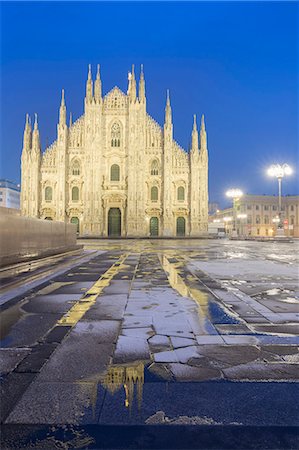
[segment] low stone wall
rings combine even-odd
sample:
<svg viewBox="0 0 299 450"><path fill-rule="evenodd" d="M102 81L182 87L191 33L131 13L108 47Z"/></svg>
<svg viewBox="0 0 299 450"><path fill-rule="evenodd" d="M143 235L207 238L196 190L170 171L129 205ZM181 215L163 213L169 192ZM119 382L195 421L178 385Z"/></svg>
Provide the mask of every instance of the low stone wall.
<svg viewBox="0 0 299 450"><path fill-rule="evenodd" d="M76 244L76 225L65 223L25 217L6 208L0 208L0 266L3 266L31 259L60 253L81 247Z"/></svg>

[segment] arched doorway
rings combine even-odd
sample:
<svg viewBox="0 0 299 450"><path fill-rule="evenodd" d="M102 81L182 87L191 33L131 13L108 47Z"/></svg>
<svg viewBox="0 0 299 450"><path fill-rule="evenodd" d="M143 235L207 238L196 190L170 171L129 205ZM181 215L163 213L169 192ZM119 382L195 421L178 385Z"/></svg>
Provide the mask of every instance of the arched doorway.
<svg viewBox="0 0 299 450"><path fill-rule="evenodd" d="M79 233L79 218L77 217L72 217L70 221L72 223L76 225L77 229L77 233Z"/></svg>
<svg viewBox="0 0 299 450"><path fill-rule="evenodd" d="M178 217L176 223L176 235L179 236L185 236L185 218L183 217Z"/></svg>
<svg viewBox="0 0 299 450"><path fill-rule="evenodd" d="M119 208L110 208L108 214L108 236L114 237L121 236L121 212Z"/></svg>
<svg viewBox="0 0 299 450"><path fill-rule="evenodd" d="M150 220L150 236L158 236L159 234L159 225L158 218L156 217L151 217Z"/></svg>

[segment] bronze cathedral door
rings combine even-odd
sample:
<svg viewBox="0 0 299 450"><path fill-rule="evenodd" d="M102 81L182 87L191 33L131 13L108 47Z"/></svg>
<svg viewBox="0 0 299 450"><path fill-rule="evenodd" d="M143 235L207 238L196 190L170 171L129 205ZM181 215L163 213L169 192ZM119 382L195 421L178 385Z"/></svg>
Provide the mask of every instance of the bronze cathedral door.
<svg viewBox="0 0 299 450"><path fill-rule="evenodd" d="M112 237L116 237L121 236L121 212L119 208L110 208L108 214L108 236Z"/></svg>

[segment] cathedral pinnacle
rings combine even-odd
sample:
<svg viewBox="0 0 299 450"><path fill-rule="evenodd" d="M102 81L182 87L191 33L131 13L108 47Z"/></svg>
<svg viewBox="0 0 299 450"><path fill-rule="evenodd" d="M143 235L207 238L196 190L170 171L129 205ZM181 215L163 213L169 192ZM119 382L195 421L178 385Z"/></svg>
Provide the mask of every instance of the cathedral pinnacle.
<svg viewBox="0 0 299 450"><path fill-rule="evenodd" d="M131 103L135 101L137 96L136 91L136 81L135 77L134 64L132 64L132 70L133 71L129 72L128 78L129 80L128 91L128 95L130 99Z"/></svg>
<svg viewBox="0 0 299 450"><path fill-rule="evenodd" d="M86 102L88 103L92 103L93 89L92 77L91 70L91 66L89 63L88 70L88 78L86 84Z"/></svg>
<svg viewBox="0 0 299 450"><path fill-rule="evenodd" d="M207 150L207 136L205 126L204 115L202 115L201 121L200 138L200 147L201 151L203 150Z"/></svg>
<svg viewBox="0 0 299 450"><path fill-rule="evenodd" d="M193 130L193 131L197 131L196 115L197 114L194 114Z"/></svg>
<svg viewBox="0 0 299 450"><path fill-rule="evenodd" d="M31 142L32 134L31 126L29 114L27 112L26 116L25 127L24 131L23 144L23 150L30 150L31 146Z"/></svg>
<svg viewBox="0 0 299 450"><path fill-rule="evenodd" d="M62 125L66 125L66 114L65 97L65 93L64 89L62 89L61 102L60 108L59 111L59 124Z"/></svg>
<svg viewBox="0 0 299 450"><path fill-rule="evenodd" d="M96 103L100 103L102 94L102 89L100 75L100 66L98 63L97 68L96 80L94 86L94 93L95 101Z"/></svg>
<svg viewBox="0 0 299 450"><path fill-rule="evenodd" d="M37 113L34 114L35 118L34 127L34 131L38 131L38 118Z"/></svg>
<svg viewBox="0 0 299 450"><path fill-rule="evenodd" d="M165 112L165 125L167 126L172 124L172 114L170 102L170 96L168 88L167 90L167 96Z"/></svg>
<svg viewBox="0 0 299 450"><path fill-rule="evenodd" d="M198 135L196 119L196 115L194 114L193 128L192 133L192 142L191 151L194 152L198 152Z"/></svg>
<svg viewBox="0 0 299 450"><path fill-rule="evenodd" d="M40 144L40 140L38 126L38 122L37 113L35 113L35 117L34 128L32 136L32 149L36 151L40 152L41 147Z"/></svg>
<svg viewBox="0 0 299 450"><path fill-rule="evenodd" d="M72 125L72 112L70 112L69 123L69 129Z"/></svg>
<svg viewBox="0 0 299 450"><path fill-rule="evenodd" d="M141 64L141 69L139 85L139 100L140 102L144 102L145 100L145 82L143 68L143 64Z"/></svg>

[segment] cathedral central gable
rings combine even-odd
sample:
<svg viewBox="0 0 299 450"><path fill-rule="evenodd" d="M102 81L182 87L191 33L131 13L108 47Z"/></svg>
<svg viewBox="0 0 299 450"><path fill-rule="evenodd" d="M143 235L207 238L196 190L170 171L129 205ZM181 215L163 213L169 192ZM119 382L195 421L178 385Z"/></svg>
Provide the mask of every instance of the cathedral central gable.
<svg viewBox="0 0 299 450"><path fill-rule="evenodd" d="M116 86L109 92L108 92L104 98L104 102L105 108L109 110L114 109L120 110L121 109L125 109L127 105L127 96Z"/></svg>

